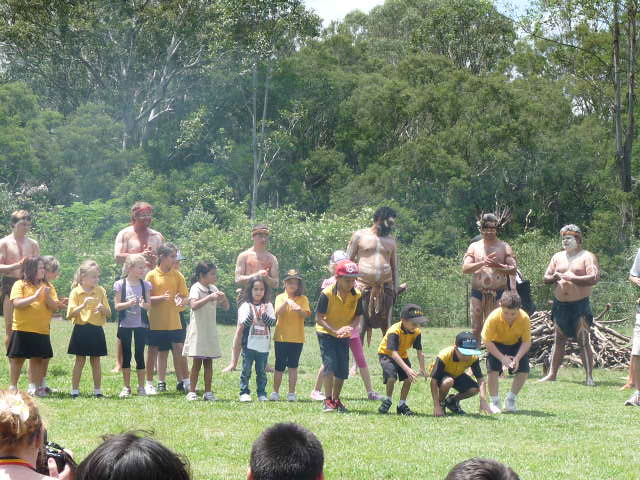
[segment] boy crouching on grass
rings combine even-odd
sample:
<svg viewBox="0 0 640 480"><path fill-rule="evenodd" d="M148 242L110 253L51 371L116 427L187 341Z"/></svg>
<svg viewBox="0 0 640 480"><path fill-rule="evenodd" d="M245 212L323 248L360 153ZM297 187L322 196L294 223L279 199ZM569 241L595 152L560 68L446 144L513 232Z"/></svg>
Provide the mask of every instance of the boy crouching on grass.
<svg viewBox="0 0 640 480"><path fill-rule="evenodd" d="M484 381L479 359L481 352L478 348L478 342L472 332L462 332L456 335L455 344L440 351L431 367L431 389L434 406L434 416L439 417L444 416L447 407L453 414L466 414L460 406L460 400L472 397L480 392L480 410L489 413L500 413L496 408L495 412L486 401L483 385ZM465 371L470 367L478 382L474 381ZM447 395L452 387L456 389L459 393Z"/></svg>
<svg viewBox="0 0 640 480"><path fill-rule="evenodd" d="M497 409L501 409L499 394L499 382L498 378L501 371L506 370L515 375L510 392L506 395L504 411L509 412L517 411L516 402L517 396L528 377L530 369L528 353L532 343L531 336L530 318L521 308L521 299L516 292L509 291L504 293L499 302L500 307L495 309L486 319L482 331L482 339L488 351L487 361L488 383L491 405Z"/></svg>
<svg viewBox="0 0 640 480"><path fill-rule="evenodd" d="M406 402L411 385L417 378L419 374L412 369L408 356L408 349L412 347L417 350L417 355L420 367L420 373L426 378L425 364L421 341L421 331L419 327L424 325L427 321L420 307L414 304L408 304L401 310L401 321L394 324L388 329L379 346L378 353L383 373L383 381L386 386L386 396L383 400L378 410L380 414L387 414L392 404L392 398L396 380L404 382L401 389L399 405L396 410L398 415L410 416L415 414L409 407Z"/></svg>

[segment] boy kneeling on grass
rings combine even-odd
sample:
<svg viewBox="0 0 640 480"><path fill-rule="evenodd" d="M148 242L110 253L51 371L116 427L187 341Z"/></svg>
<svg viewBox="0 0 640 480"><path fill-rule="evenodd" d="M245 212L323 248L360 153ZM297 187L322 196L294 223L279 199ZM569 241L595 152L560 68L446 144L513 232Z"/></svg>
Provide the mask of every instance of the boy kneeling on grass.
<svg viewBox="0 0 640 480"><path fill-rule="evenodd" d="M461 415L466 413L460 406L460 400L472 397L480 392L480 411L488 413L499 413L499 409L493 410L486 400L483 387L484 381L479 359L481 352L478 348L478 341L472 332L461 332L456 336L455 344L440 351L431 367L431 389L434 406L434 416L439 417L444 416L447 408L453 413ZM474 381L465 371L470 367L478 382ZM459 392L455 395L448 394L452 386Z"/></svg>
<svg viewBox="0 0 640 480"><path fill-rule="evenodd" d="M408 356L408 349L412 347L417 350L417 355L420 367L420 372L426 379L425 365L421 342L421 331L418 327L424 325L427 321L420 307L414 304L408 304L401 310L401 321L394 324L388 329L379 346L378 352L383 374L383 381L386 386L386 396L383 400L378 410L380 414L387 414L392 404L392 396L396 380L403 381L397 415L415 415L406 402L411 385L417 378L419 374L412 369Z"/></svg>

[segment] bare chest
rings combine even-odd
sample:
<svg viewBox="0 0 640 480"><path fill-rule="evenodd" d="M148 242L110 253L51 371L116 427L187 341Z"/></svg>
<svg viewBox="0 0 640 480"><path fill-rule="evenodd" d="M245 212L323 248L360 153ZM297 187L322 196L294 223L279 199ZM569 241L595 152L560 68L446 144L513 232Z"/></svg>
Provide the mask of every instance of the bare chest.
<svg viewBox="0 0 640 480"><path fill-rule="evenodd" d="M499 263L505 263L507 255L506 251L506 247L502 244L487 246L481 244L474 247L473 251L474 261L479 262L485 260L489 255L494 254L495 256L495 260Z"/></svg>
<svg viewBox="0 0 640 480"><path fill-rule="evenodd" d="M568 256L565 251L556 258L556 271L559 273L571 272L577 275L587 275L587 263L586 252L582 251L574 256Z"/></svg>
<svg viewBox="0 0 640 480"><path fill-rule="evenodd" d="M370 257L376 255L381 255L386 258L389 259L395 245L395 239L384 237L379 237L373 234L366 234L360 238L358 245L358 253L359 257Z"/></svg>
<svg viewBox="0 0 640 480"><path fill-rule="evenodd" d="M261 270L265 270L270 273L270 271L273 265L273 261L271 255L265 254L252 252L247 255L245 262L245 275L251 275Z"/></svg>

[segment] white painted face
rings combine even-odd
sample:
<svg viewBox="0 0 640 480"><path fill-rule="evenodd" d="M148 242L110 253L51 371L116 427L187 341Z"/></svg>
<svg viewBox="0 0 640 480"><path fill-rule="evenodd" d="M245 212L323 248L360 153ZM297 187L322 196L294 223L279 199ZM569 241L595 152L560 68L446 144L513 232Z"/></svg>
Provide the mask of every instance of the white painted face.
<svg viewBox="0 0 640 480"><path fill-rule="evenodd" d="M563 235L562 238L562 245L564 249L569 251L571 250L575 250L578 248L578 244L575 236L573 235Z"/></svg>

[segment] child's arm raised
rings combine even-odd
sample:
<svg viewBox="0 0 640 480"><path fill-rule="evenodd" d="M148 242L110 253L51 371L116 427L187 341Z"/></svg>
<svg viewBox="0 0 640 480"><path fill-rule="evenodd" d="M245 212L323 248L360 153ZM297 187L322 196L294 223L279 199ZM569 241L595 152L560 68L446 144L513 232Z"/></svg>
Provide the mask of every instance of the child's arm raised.
<svg viewBox="0 0 640 480"><path fill-rule="evenodd" d="M135 305L139 302L135 297L128 301L122 302L122 291L116 290L114 296L114 304L116 311L119 311L127 309Z"/></svg>
<svg viewBox="0 0 640 480"><path fill-rule="evenodd" d="M14 298L12 301L14 308L22 308L26 307L37 300L44 291L44 286L40 286L33 295L25 297Z"/></svg>
<svg viewBox="0 0 640 480"><path fill-rule="evenodd" d="M264 311L261 316L261 320L268 326L274 326L276 323L276 317L274 311L273 305L270 303L266 303L268 304L264 304Z"/></svg>
<svg viewBox="0 0 640 480"><path fill-rule="evenodd" d="M58 310L59 306L57 295L55 295L55 291L51 286L45 286L44 291L45 298L45 302L50 311L54 311L54 312Z"/></svg>
<svg viewBox="0 0 640 480"><path fill-rule="evenodd" d="M73 291L70 297L69 302L67 313L67 317L70 318L77 316L84 308L86 308L89 303L96 300L94 297L86 297L82 303L78 305L77 302L77 296Z"/></svg>
<svg viewBox="0 0 640 480"><path fill-rule="evenodd" d="M106 318L111 317L111 310L106 293L105 288L100 287L101 292L100 297L100 302L96 308L94 313L100 313Z"/></svg>

